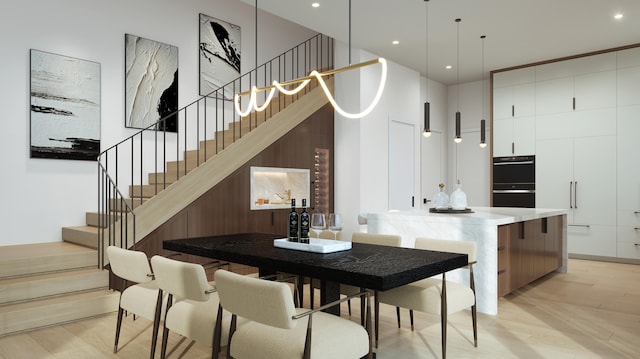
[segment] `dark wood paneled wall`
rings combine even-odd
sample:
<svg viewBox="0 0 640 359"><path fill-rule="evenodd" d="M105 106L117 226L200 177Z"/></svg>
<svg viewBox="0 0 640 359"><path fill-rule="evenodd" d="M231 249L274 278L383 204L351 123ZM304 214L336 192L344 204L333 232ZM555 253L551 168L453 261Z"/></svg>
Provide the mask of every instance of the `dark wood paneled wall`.
<svg viewBox="0 0 640 359"><path fill-rule="evenodd" d="M286 221L289 209L267 210L250 210L250 166L297 168L310 169L313 178L315 148L330 149L330 176L329 209L333 212L334 176L334 123L333 108L327 104L307 119L205 194L139 242L136 249L146 252L148 256L159 254L165 255L170 254L162 250L162 240L188 238L223 234L249 232L265 232L286 235ZM208 259L188 257L182 259L202 263ZM247 268L234 267L234 271L247 272ZM313 202L307 198L309 204L313 207Z"/></svg>

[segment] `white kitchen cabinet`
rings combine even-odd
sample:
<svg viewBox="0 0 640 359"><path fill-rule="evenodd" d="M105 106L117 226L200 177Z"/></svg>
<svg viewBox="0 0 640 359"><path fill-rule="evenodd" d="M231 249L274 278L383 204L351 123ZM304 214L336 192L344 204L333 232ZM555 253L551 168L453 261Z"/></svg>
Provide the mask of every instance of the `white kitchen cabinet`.
<svg viewBox="0 0 640 359"><path fill-rule="evenodd" d="M617 72L614 70L543 81L536 83L535 97L536 101L535 111L536 115L567 113L572 111L576 111L616 107Z"/></svg>
<svg viewBox="0 0 640 359"><path fill-rule="evenodd" d="M498 88L494 89L494 93L493 152L494 157L521 155L535 155L535 84L532 83Z"/></svg>
<svg viewBox="0 0 640 359"><path fill-rule="evenodd" d="M631 211L640 211L640 161L638 157L640 154L640 105L624 106L618 108L617 127L618 127L617 140L617 185L618 191L617 206L618 210Z"/></svg>
<svg viewBox="0 0 640 359"><path fill-rule="evenodd" d="M640 47L531 66L535 71L534 111L532 115L535 132L536 178L536 208L562 208L568 211L567 219L568 251L573 254L640 260L640 163L637 158L640 153ZM507 121L509 96L515 99L513 88L524 83L512 85L511 93L504 85L493 94L502 102L499 113L494 112L494 155L510 150L507 145L517 131L515 123ZM502 74L504 80L511 77L507 74ZM496 114L502 116L497 122Z"/></svg>
<svg viewBox="0 0 640 359"><path fill-rule="evenodd" d="M605 256L616 256L616 137L611 135L595 137L542 140L537 142L536 167L536 208L567 208L568 238L569 253Z"/></svg>

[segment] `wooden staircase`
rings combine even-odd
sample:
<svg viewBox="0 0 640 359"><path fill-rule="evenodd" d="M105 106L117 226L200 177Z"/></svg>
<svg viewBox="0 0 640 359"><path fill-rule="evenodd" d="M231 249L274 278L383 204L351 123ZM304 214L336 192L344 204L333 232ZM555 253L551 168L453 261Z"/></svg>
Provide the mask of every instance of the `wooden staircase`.
<svg viewBox="0 0 640 359"><path fill-rule="evenodd" d="M100 221L98 212L87 212L85 226L62 227L62 242L8 246L3 247L0 251L0 337L13 334L117 311L119 292L109 291L109 272L98 268L99 223L106 223L106 219ZM166 172L148 174L148 184L130 186L128 202L135 202L139 209L145 209L140 204L148 201L190 172L222 153L224 140L224 149L243 138L276 114L285 102L287 106L297 99L286 95L281 99L274 98L269 108L256 117L252 116L234 124L229 129L215 133L213 139L200 142L199 149L185 151L182 160L167 163ZM302 109L293 110L293 120L288 122L278 118L274 138L261 133L250 150L242 150L242 154L258 150L268 142L285 133L287 126L295 126L302 118L321 106L325 101L312 100L311 105L303 105ZM236 158L240 161L246 160L243 155L229 153L225 156ZM119 219L119 214L115 213L111 215L111 224ZM235 164L222 166L231 169ZM229 164L229 159L220 159L225 163Z"/></svg>
<svg viewBox="0 0 640 359"><path fill-rule="evenodd" d="M98 250L67 242L4 246L0 252L0 337L34 329L113 312L117 310L119 293L108 290L108 271L96 268Z"/></svg>

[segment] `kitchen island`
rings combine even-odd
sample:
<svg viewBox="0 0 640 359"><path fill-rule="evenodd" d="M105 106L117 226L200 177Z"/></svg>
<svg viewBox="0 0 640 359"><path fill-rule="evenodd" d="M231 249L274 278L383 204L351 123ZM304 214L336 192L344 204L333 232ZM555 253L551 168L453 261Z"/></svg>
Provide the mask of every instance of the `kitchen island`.
<svg viewBox="0 0 640 359"><path fill-rule="evenodd" d="M402 235L402 247L413 247L416 237L423 237L441 239L475 241L478 245L477 262L474 266L477 308L481 312L494 315L498 313L498 298L554 271L567 272L566 210L550 209L487 207L473 207L471 213L431 213L427 210L395 211L367 214L368 232ZM447 275L447 279L468 284L468 271L458 270Z"/></svg>

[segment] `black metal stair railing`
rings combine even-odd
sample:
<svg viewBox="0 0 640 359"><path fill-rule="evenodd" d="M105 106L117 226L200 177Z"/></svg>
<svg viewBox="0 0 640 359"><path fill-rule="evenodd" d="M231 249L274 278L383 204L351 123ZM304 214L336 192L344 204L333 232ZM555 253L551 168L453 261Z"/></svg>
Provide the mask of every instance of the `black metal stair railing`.
<svg viewBox="0 0 640 359"><path fill-rule="evenodd" d="M270 86L274 80L284 82L306 76L313 70L333 69L333 57L334 39L318 34L225 85L198 99L146 128L119 142L100 153L98 161L99 261L100 268L104 266L104 249L108 244L123 247L135 247L135 209L144 204L145 200L157 194L208 160L297 99L309 91L309 87L287 100L284 96L274 97L267 109L258 113L254 112L243 118L238 115L233 102L233 94L250 91L253 86L259 87ZM175 132L166 131L168 121L175 121ZM264 101L266 92L260 92L256 102Z"/></svg>

